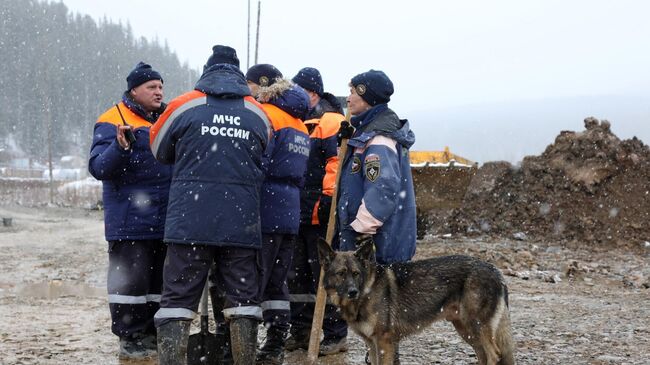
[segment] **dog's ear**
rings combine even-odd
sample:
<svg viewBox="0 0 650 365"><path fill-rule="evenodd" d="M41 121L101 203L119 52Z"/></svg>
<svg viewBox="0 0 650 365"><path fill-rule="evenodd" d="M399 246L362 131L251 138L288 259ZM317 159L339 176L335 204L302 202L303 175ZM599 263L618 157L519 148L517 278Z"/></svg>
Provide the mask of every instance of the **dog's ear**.
<svg viewBox="0 0 650 365"><path fill-rule="evenodd" d="M357 249L354 254L358 259L373 262L375 261L374 241L371 235L368 235L361 238L357 243Z"/></svg>
<svg viewBox="0 0 650 365"><path fill-rule="evenodd" d="M331 263L334 258L335 254L334 250L331 247L324 239L319 237L318 242L318 253L320 262L325 268Z"/></svg>

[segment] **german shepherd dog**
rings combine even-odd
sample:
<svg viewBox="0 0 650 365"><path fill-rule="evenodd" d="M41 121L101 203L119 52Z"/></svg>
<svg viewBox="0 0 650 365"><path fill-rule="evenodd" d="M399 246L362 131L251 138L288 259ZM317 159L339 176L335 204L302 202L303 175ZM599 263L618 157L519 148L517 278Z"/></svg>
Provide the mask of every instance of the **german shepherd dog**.
<svg viewBox="0 0 650 365"><path fill-rule="evenodd" d="M336 252L323 240L319 240L319 257L324 270L324 287L332 303L339 307L343 317L356 334L362 337L369 349L369 359L373 365L393 365L397 346L402 338L421 331L433 322L444 319L451 322L462 338L473 347L480 365L515 365L514 348L510 325L507 288L503 277L497 268L490 264L468 256L454 255L383 266L376 264L372 237L359 240L358 250L351 252Z"/></svg>

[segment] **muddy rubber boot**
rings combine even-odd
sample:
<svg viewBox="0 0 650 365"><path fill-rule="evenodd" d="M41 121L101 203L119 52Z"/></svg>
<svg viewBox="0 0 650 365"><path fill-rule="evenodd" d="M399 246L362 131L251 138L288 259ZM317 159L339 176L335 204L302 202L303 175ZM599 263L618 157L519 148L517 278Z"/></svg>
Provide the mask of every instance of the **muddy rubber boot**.
<svg viewBox="0 0 650 365"><path fill-rule="evenodd" d="M284 348L288 334L288 330L275 327L271 327L267 331L266 341L258 353L256 359L256 365L282 365L284 358Z"/></svg>
<svg viewBox="0 0 650 365"><path fill-rule="evenodd" d="M158 329L157 342L159 362L160 365L185 365L187 362L187 351L189 334L191 322L189 321L172 321L161 325Z"/></svg>
<svg viewBox="0 0 650 365"><path fill-rule="evenodd" d="M250 365L255 363L255 359L257 343L257 338L258 322L256 319L246 318L234 318L230 320L231 344L231 349L234 361L234 365Z"/></svg>
<svg viewBox="0 0 650 365"><path fill-rule="evenodd" d="M126 338L120 339L119 345L119 358L122 360L134 360L136 361L141 360L150 359L157 356L157 352L155 348L151 348L148 343L145 339L136 337Z"/></svg>

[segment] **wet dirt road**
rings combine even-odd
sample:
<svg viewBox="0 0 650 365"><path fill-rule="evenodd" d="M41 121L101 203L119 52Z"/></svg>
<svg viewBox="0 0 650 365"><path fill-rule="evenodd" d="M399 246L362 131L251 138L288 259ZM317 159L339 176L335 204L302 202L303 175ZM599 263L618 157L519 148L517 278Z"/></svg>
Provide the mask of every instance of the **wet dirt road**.
<svg viewBox="0 0 650 365"><path fill-rule="evenodd" d="M650 271L648 252L617 247L592 249L583 247L568 248L558 244L520 241L491 241L428 237L418 245L418 258L451 253L464 253L490 260L503 270L509 285L512 326L517 349L517 364L647 364L650 357L650 290L646 288ZM106 271L106 245L103 238L101 212L76 209L48 208L0 207L0 217L12 217L12 227L0 227L0 364L120 364L116 354L117 340L110 332L110 321L104 286ZM448 323L440 322L401 343L402 364L475 364L476 360L470 347L459 338ZM350 350L343 354L320 359L319 364L362 364L365 348L355 335L349 337ZM307 352L296 351L287 356L286 364L304 364ZM140 364L156 364L154 359Z"/></svg>

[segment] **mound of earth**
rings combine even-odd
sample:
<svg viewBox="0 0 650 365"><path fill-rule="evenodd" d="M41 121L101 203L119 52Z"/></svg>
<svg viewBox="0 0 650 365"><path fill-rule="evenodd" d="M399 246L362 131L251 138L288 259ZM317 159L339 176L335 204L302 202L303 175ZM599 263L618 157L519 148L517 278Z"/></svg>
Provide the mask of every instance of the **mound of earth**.
<svg viewBox="0 0 650 365"><path fill-rule="evenodd" d="M514 234L542 239L585 241L589 242L640 243L650 240L650 148L637 138L621 140L611 132L610 123L587 117L583 132L562 131L540 156L526 156L517 168L505 162L493 162L484 164L478 171L463 200L462 206L450 215L443 226L448 231L466 234L483 233L502 235Z"/></svg>

